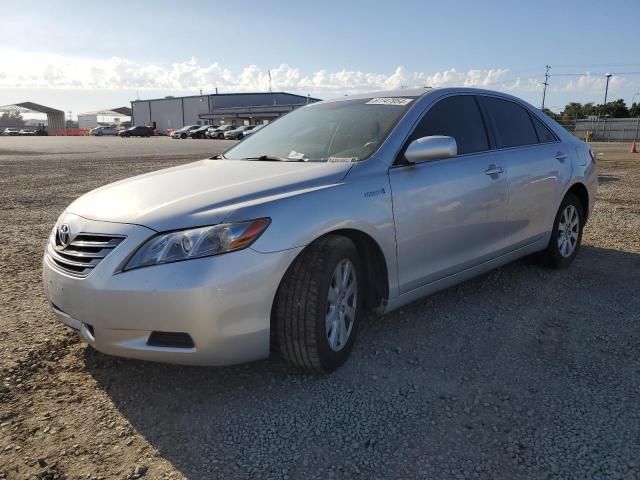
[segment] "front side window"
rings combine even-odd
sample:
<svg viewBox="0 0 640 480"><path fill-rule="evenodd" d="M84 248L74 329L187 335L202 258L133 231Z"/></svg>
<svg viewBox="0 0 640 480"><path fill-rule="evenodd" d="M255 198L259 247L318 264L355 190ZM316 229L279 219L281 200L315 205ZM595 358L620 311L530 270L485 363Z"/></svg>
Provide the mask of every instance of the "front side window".
<svg viewBox="0 0 640 480"><path fill-rule="evenodd" d="M225 157L233 160L249 158L268 157L287 160L327 162L326 161L353 162L363 160L373 154L386 138L394 126L415 100L411 97L349 99L347 100L312 104L295 110L249 136L242 142L225 153Z"/></svg>
<svg viewBox="0 0 640 480"><path fill-rule="evenodd" d="M530 145L538 143L538 138L529 114L525 108L511 101L493 97L481 97L481 100L484 104L491 119L495 135L498 148L505 148Z"/></svg>
<svg viewBox="0 0 640 480"><path fill-rule="evenodd" d="M409 139L409 143L414 140L426 136L441 135L453 137L457 143L458 154L465 154L488 150L489 146L487 134L481 114L476 101L472 95L460 95L446 98L438 102L430 108L414 130Z"/></svg>

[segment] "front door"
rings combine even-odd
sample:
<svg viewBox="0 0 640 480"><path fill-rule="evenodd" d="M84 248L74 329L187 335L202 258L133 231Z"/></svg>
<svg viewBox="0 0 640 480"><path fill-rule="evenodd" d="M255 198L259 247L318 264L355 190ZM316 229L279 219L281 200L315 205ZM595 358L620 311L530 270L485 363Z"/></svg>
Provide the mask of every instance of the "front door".
<svg viewBox="0 0 640 480"><path fill-rule="evenodd" d="M414 165L400 163L389 170L396 232L399 289L403 293L496 257L504 246L504 225L507 209L507 173L501 152L490 151L487 133L475 98L471 95L457 95L444 98L431 107L417 126L407 142L429 135L445 135L455 137L458 147L458 156Z"/></svg>

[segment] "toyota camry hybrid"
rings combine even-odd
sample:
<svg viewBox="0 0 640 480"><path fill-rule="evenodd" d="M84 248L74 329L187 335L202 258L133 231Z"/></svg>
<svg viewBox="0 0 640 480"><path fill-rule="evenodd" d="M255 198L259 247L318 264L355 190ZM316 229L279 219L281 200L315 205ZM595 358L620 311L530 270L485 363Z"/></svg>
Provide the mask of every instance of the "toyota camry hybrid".
<svg viewBox="0 0 640 480"><path fill-rule="evenodd" d="M201 365L223 365L262 359L277 349L289 363L306 370L328 372L343 364L351 350L365 312L386 313L414 300L530 254L549 268L566 268L579 252L583 228L593 208L597 190L596 159L590 148L531 105L507 94L475 89L425 88L352 96L311 104L285 115L216 157L115 182L79 197L61 215L51 233L44 256L43 280L48 300L60 321L78 330L83 339L100 352L139 359Z"/></svg>

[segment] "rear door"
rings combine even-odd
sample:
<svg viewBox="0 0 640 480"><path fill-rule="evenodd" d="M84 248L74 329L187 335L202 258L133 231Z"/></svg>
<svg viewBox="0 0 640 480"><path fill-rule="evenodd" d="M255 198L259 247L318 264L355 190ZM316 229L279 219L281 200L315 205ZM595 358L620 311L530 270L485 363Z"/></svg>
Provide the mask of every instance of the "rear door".
<svg viewBox="0 0 640 480"><path fill-rule="evenodd" d="M551 229L560 195L571 174L571 163L569 154L555 135L531 112L523 106L511 100L490 96L479 96L478 98L486 112L494 134L497 148L502 152L508 172L508 203L507 220L505 224L505 241L508 248L513 249L535 242Z"/></svg>
<svg viewBox="0 0 640 480"><path fill-rule="evenodd" d="M410 136L404 148L415 139L431 135L445 135L454 137L458 145L458 156L451 158L412 165L404 163L402 153L394 166L389 171L396 231L399 287L401 294L496 257L503 246L507 193L506 170L500 153L491 151L487 130L475 97L471 95L455 95L441 99L427 111Z"/></svg>

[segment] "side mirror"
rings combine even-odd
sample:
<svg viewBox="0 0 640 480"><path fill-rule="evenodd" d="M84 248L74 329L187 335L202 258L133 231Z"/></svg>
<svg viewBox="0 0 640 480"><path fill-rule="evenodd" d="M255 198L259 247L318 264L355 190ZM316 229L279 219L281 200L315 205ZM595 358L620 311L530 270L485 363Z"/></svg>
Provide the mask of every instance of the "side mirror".
<svg viewBox="0 0 640 480"><path fill-rule="evenodd" d="M425 136L417 139L410 143L404 153L405 158L411 163L418 163L455 157L457 154L457 144L455 138L448 136Z"/></svg>

